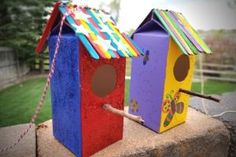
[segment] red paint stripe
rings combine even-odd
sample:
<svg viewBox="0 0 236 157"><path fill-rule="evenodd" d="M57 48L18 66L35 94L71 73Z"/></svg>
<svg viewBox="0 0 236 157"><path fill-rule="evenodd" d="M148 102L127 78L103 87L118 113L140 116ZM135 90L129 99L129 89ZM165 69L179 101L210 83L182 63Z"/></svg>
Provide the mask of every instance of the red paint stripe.
<svg viewBox="0 0 236 157"><path fill-rule="evenodd" d="M35 47L35 51L37 54L41 53L42 50L45 44L46 40L47 40L53 25L55 23L56 17L57 17L59 13L59 9L58 9L61 3L62 2L57 2L54 6L54 8L48 21L45 27L42 35L38 43L36 49Z"/></svg>
<svg viewBox="0 0 236 157"><path fill-rule="evenodd" d="M104 40L108 40L106 36L102 31L101 33L101 30L97 23L92 19L94 18L89 18L90 23L95 27L93 28L97 28L96 29L99 33L99 34ZM84 13L91 16L92 15L88 14L85 8L80 8L83 12ZM116 58L120 58L120 57L117 53L117 52L113 50L111 51L115 54Z"/></svg>
<svg viewBox="0 0 236 157"><path fill-rule="evenodd" d="M88 37L86 36L84 37L87 37L90 42L91 44L97 52L101 57L106 59L107 58L102 52L102 50L100 50L99 46L98 46L91 41L93 41L90 35ZM81 23L79 20L75 20L75 14L72 12L66 7L67 8L65 8L70 15L74 20L75 22L78 26L82 24Z"/></svg>
<svg viewBox="0 0 236 157"><path fill-rule="evenodd" d="M133 46L133 44L128 40L130 39L127 39L125 35L123 34L125 33L121 33L121 34L126 41L131 47L135 52L137 55L138 56L140 56L141 55L138 50L137 50L135 46Z"/></svg>

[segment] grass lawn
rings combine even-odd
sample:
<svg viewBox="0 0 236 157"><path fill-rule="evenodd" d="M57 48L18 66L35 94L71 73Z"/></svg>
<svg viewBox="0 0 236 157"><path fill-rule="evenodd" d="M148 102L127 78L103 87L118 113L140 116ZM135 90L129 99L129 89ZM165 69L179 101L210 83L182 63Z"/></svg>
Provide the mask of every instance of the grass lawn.
<svg viewBox="0 0 236 157"><path fill-rule="evenodd" d="M0 127L22 123L28 123L40 97L43 87L45 83L45 78L40 78L26 81L20 84L15 85L4 90L0 91ZM205 84L205 94L220 94L225 92L236 91L236 84L224 82L212 81L206 81ZM51 111L50 98L48 94L45 105L42 110L36 122L37 124L42 122L51 118ZM127 79L126 83L126 87L125 94L126 96L125 101L128 105L129 93L128 95L129 89L129 82ZM193 87L192 90L196 92L200 92L200 83L193 83Z"/></svg>
<svg viewBox="0 0 236 157"><path fill-rule="evenodd" d="M41 79L35 79L26 81L20 84L15 85L1 91L0 92L0 126L15 125L13 124L24 123L28 123L40 98L41 93L46 80L43 78L39 78ZM42 110L36 122L37 123L39 123L51 118L51 110L50 99L49 94L48 94L45 105Z"/></svg>

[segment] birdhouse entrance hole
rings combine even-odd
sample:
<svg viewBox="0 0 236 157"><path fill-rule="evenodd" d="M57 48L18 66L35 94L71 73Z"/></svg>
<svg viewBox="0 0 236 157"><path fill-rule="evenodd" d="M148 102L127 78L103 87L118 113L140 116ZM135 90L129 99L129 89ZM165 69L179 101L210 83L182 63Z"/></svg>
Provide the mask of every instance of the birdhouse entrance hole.
<svg viewBox="0 0 236 157"><path fill-rule="evenodd" d="M184 80L185 80L185 79L187 76L189 71L190 65L189 57L185 55L180 55L182 56L179 56L175 63L173 71L175 79L180 82Z"/></svg>
<svg viewBox="0 0 236 157"><path fill-rule="evenodd" d="M111 65L106 64L98 67L95 71L92 77L92 81L91 84L93 93L100 97L103 97L107 95L112 92L115 87L116 83L116 77L117 77L115 68Z"/></svg>

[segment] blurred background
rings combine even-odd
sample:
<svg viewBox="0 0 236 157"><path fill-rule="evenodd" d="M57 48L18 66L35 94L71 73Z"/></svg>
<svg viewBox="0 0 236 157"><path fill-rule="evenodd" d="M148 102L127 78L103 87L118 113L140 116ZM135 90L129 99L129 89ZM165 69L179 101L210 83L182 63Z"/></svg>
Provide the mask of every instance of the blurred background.
<svg viewBox="0 0 236 157"><path fill-rule="evenodd" d="M80 5L86 5L97 8L103 9L111 13L121 31L125 32L130 35L153 8L167 9L182 12L194 28L198 30L213 52L213 55L200 55L197 61L192 90L196 92L204 91L204 93L221 95L224 93L236 91L236 0L142 0L83 0L85 1L74 0L74 2ZM0 127L21 123L25 123L29 122L30 118L39 99L45 82L46 75L49 69L49 62L47 49L39 55L35 54L34 50L55 2L55 0L1 0L0 11ZM51 118L51 114L50 97L48 96L44 107L37 121L39 123ZM126 76L126 104L128 104L129 91L130 67L131 60L127 60ZM201 87L201 77L205 85Z"/></svg>

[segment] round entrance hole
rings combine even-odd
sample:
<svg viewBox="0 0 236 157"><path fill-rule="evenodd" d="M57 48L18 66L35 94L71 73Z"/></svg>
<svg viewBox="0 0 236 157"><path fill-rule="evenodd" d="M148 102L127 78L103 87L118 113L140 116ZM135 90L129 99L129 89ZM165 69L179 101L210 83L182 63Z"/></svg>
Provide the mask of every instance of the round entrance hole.
<svg viewBox="0 0 236 157"><path fill-rule="evenodd" d="M186 79L187 76L189 71L190 65L189 57L185 55L180 55L182 56L179 56L175 63L173 71L175 79L180 82Z"/></svg>
<svg viewBox="0 0 236 157"><path fill-rule="evenodd" d="M114 67L112 65L104 64L97 68L92 77L92 83L91 81L92 91L98 96L103 97L107 95L112 92L115 87L116 81L116 71Z"/></svg>

